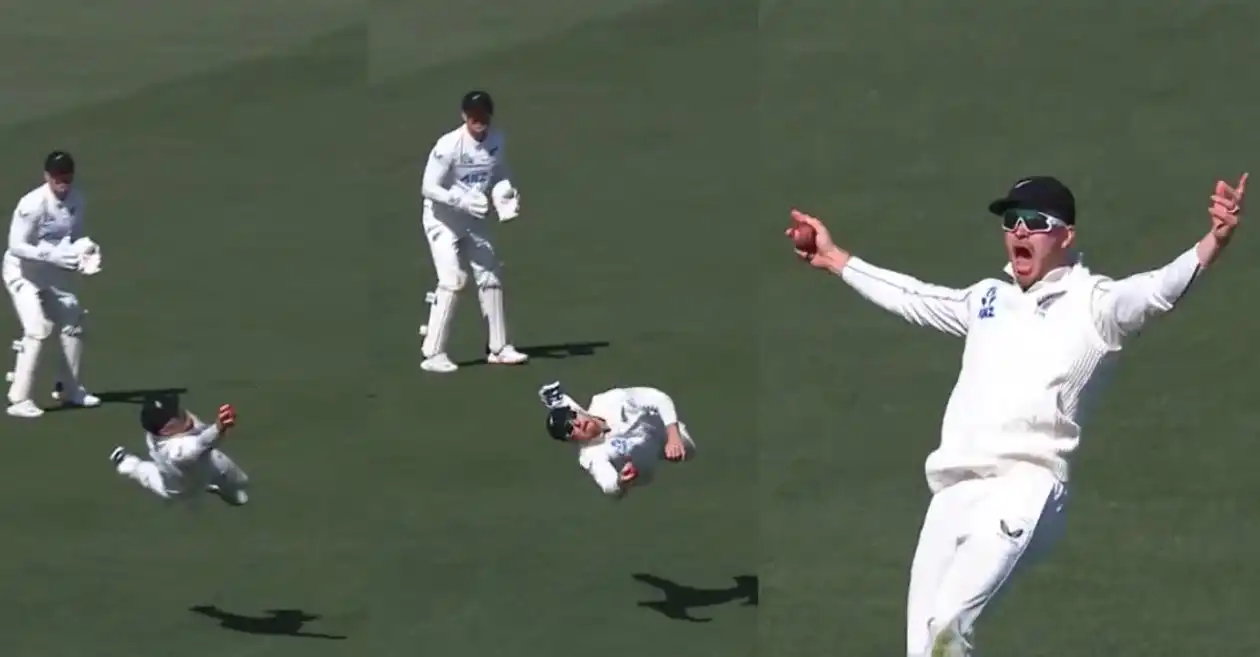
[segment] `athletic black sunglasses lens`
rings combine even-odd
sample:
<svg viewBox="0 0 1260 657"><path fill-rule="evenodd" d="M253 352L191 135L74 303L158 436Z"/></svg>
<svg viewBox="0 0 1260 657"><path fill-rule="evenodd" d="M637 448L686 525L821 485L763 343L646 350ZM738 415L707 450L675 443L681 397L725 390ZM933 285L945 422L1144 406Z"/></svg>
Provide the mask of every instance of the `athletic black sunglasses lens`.
<svg viewBox="0 0 1260 657"><path fill-rule="evenodd" d="M1013 232L1021 221L1029 232L1045 232L1050 230L1053 226L1051 219L1042 213L1034 211L1012 209L1007 211L1003 215L1003 226L1005 230Z"/></svg>

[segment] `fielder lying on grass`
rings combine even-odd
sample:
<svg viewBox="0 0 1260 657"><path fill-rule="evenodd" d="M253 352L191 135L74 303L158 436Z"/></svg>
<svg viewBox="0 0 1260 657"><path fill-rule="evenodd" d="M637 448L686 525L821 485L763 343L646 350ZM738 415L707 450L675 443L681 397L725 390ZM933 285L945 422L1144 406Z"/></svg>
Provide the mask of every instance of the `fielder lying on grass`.
<svg viewBox="0 0 1260 657"><path fill-rule="evenodd" d="M579 463L591 476L605 494L615 498L623 497L632 487L640 487L650 483L660 461L681 462L694 457L696 448L684 424L680 422L673 400L665 392L649 387L614 388L595 395L585 409L564 392L559 382L554 382L539 389L540 400L548 407L547 430L552 439L579 444Z"/></svg>

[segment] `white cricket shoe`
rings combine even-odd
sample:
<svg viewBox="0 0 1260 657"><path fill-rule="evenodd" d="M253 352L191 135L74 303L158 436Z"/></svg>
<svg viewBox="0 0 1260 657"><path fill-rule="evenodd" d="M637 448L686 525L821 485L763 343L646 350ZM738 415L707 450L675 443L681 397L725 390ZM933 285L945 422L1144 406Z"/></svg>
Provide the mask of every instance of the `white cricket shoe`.
<svg viewBox="0 0 1260 657"><path fill-rule="evenodd" d="M529 360L529 356L517 350L512 345L508 345L496 352L488 354L486 360L488 364L516 365L525 363Z"/></svg>
<svg viewBox="0 0 1260 657"><path fill-rule="evenodd" d="M459 367L444 353L439 353L425 359L421 364L421 368L426 371L437 373L451 373L456 371Z"/></svg>
<svg viewBox="0 0 1260 657"><path fill-rule="evenodd" d="M117 446L112 451L109 458L116 468L128 455L126 450L121 446Z"/></svg>
<svg viewBox="0 0 1260 657"><path fill-rule="evenodd" d="M12 403L7 409L7 414L12 417L27 418L31 419L40 417L45 413L32 400L28 399Z"/></svg>
<svg viewBox="0 0 1260 657"><path fill-rule="evenodd" d="M89 408L96 407L101 405L101 400L97 397L89 393L85 388L81 386L69 393L64 392L64 391L59 383L51 395L53 399L67 405Z"/></svg>

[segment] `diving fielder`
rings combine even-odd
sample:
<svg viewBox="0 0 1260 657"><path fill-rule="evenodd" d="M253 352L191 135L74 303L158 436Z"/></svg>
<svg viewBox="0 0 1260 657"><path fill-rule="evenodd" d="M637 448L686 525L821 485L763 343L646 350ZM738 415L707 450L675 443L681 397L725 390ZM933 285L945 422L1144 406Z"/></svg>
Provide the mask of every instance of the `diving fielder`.
<svg viewBox="0 0 1260 657"><path fill-rule="evenodd" d="M907 616L907 654L911 656L969 656L973 650L973 629L979 615L1017 569L1051 546L1062 529L1067 501L1070 462L1081 437L1084 407L1097 391L1101 372L1113 363L1124 345L1153 319L1172 310L1194 280L1219 256L1240 220L1246 175L1235 188L1218 181L1209 212L1211 228L1197 243L1162 268L1116 280L1087 269L1076 250L1076 201L1067 187L1052 177L1030 177L1017 182L1007 195L989 204L989 211L1001 218L1008 261L1005 279L988 278L961 290L933 285L873 265L836 246L821 221L793 210L793 220L815 229L814 244L796 254L813 266L839 276L862 297L910 322L965 339L962 367L944 414L939 447L926 459L925 474L932 494L911 568Z"/></svg>
<svg viewBox="0 0 1260 657"><path fill-rule="evenodd" d="M678 416L674 402L666 393L651 387L614 388L594 396L585 409L564 392L559 382L554 382L539 389L540 399L548 409L547 432L555 440L577 444L579 448L579 463L606 495L618 500L633 489L650 484L660 461L681 462L695 456L695 444Z"/></svg>
<svg viewBox="0 0 1260 657"><path fill-rule="evenodd" d="M236 413L230 405L220 405L215 424L207 425L194 415L182 408L176 395L168 395L147 399L141 409L140 420L149 454L149 461L129 453L123 446L116 447L109 457L119 474L134 481L163 499L188 499L205 492L213 493L232 506L243 506L248 500L247 488L248 478L238 465L218 448L219 443L236 424Z"/></svg>
<svg viewBox="0 0 1260 657"><path fill-rule="evenodd" d="M46 157L44 168L44 183L21 198L14 211L3 261L3 280L21 325L23 336L13 344L16 357L10 379L8 415L16 417L37 419L44 412L31 398L34 377L45 342L54 335L58 335L63 356L55 396L65 404L89 407L98 406L101 402L83 387L79 377L83 350L83 321L85 313L72 289L74 275L95 273L99 266L99 252L85 234L83 197L74 187L75 161L69 153L55 150ZM89 251L98 257L94 268L87 268Z"/></svg>
<svg viewBox="0 0 1260 657"><path fill-rule="evenodd" d="M458 369L446 353L448 334L459 292L466 284L468 276L464 262L471 268L482 312L488 327L487 363L511 365L525 363L529 359L508 342L499 261L489 237L487 215L493 205L500 222L507 222L519 215L519 196L512 185L506 163L503 133L491 126L495 103L485 91L471 91L461 101L462 125L438 139L431 151L423 175L423 225L430 247L437 278L437 287L428 297L430 312L427 323L420 331L424 335L422 368L429 372L448 373Z"/></svg>

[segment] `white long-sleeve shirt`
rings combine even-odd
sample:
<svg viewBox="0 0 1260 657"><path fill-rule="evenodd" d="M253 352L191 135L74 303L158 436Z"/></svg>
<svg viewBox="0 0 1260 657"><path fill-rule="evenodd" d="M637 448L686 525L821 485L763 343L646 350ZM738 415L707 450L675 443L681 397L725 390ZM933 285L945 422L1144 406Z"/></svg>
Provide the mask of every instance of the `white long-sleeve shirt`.
<svg viewBox="0 0 1260 657"><path fill-rule="evenodd" d="M1202 268L1195 249L1191 249L1163 268L1117 280L1093 273L1080 262L1054 270L1025 292L1010 280L986 279L963 289L935 286L852 257L840 276L863 297L914 324L966 339L960 372L945 411L939 447L928 456L924 470L933 493L961 480L999 474L1015 463L1027 462L1043 466L1065 483L1069 478L1070 460L1079 443L1086 408L1097 392L1104 372L1127 338L1137 334L1149 320L1172 309Z"/></svg>
<svg viewBox="0 0 1260 657"><path fill-rule="evenodd" d="M7 245L3 261L4 279L23 278L36 285L62 287L72 279L71 273L46 261L48 254L62 241L73 242L85 236L83 197L74 187L64 200L56 197L45 183L25 194L16 205L11 222Z"/></svg>
<svg viewBox="0 0 1260 657"><path fill-rule="evenodd" d="M620 471L628 463L633 463L638 473L634 486L641 486L650 482L655 468L664 457L668 426L679 422L676 406L668 394L650 387L613 388L594 396L584 412L606 421L609 430L602 436L583 446L579 453L579 463L591 476L604 493L611 496L619 496L623 492L620 481Z"/></svg>
<svg viewBox="0 0 1260 657"><path fill-rule="evenodd" d="M462 125L438 138L431 150L423 173L422 192L426 209L432 209L435 204L457 210L455 203L460 194L470 188L487 195L497 181L510 178L507 167L505 138L502 132L492 127L484 139L479 141Z"/></svg>
<svg viewBox="0 0 1260 657"><path fill-rule="evenodd" d="M191 413L192 428L187 432L165 437L146 432L145 439L152 460L162 471L171 495L200 494L211 482L214 472L209 455L217 446L220 436L218 425L205 423Z"/></svg>

